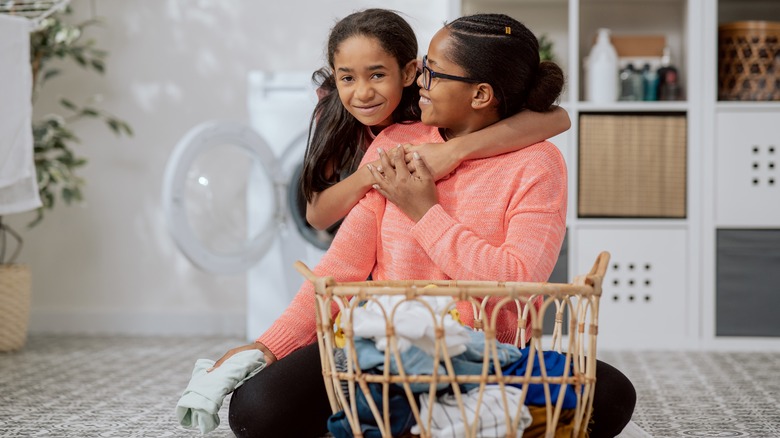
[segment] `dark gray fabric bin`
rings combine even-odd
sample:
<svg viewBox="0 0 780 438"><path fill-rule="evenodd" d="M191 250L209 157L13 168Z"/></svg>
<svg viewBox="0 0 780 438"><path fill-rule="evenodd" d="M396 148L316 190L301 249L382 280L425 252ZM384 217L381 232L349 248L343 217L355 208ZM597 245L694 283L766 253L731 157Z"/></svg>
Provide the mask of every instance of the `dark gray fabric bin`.
<svg viewBox="0 0 780 438"><path fill-rule="evenodd" d="M780 229L718 229L717 234L716 313L716 336L780 336L780 319L777 312L780 307Z"/></svg>

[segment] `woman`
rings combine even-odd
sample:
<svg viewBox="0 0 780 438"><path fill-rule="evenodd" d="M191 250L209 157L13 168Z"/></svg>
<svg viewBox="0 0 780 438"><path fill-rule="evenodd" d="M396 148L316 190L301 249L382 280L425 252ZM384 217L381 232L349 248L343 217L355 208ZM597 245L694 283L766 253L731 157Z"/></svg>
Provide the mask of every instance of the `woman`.
<svg viewBox="0 0 780 438"><path fill-rule="evenodd" d="M464 161L450 177L436 182L424 160L417 153L410 172L400 157L389 158L383 151L400 143L439 143L476 132L526 108L539 111L549 108L560 94L564 80L560 68L552 63L539 63L538 44L532 33L520 23L504 15L478 15L458 19L441 29L432 39L419 82L423 123L391 125L383 130L368 149L364 161L380 158L382 172L372 165L371 171L377 183L349 213L326 255L314 270L316 274L333 276L337 281L361 281L370 274L374 279L460 279L517 281L545 281L553 269L564 236L567 200L565 163L558 149L548 141L496 157ZM330 412L322 380L316 341L313 286L306 283L282 316L253 344L231 350L220 361L240 350L255 348L262 351L270 365L235 391L231 400L230 423L237 436L321 436ZM615 436L630 419L635 397L632 386L622 374L600 361L598 367L592 436ZM511 341L518 316L507 310L499 320L497 338ZM469 324L474 320L469 306L459 307L462 322Z"/></svg>

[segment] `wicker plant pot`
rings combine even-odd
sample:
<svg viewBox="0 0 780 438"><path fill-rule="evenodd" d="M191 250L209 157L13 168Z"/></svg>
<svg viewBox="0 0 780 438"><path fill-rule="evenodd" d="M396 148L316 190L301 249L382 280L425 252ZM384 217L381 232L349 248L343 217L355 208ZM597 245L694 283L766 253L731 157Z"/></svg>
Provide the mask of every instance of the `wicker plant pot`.
<svg viewBox="0 0 780 438"><path fill-rule="evenodd" d="M31 287L31 275L29 266L18 264L2 264L0 268L0 352L5 352L19 350L24 346L26 341L29 316Z"/></svg>

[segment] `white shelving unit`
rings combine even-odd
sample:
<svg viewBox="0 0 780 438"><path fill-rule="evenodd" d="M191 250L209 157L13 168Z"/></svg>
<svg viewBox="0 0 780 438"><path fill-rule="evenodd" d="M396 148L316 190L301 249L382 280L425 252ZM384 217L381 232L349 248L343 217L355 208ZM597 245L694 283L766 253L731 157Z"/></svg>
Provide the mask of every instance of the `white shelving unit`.
<svg viewBox="0 0 780 438"><path fill-rule="evenodd" d="M780 336L722 336L717 327L717 231L722 228L757 228L780 231L780 172L769 169L780 165L780 102L717 102L718 51L717 32L718 23L747 19L780 21L780 1L772 0L461 0L463 14L501 11L521 21L538 35L545 34L553 41L556 60L567 75L567 87L561 102L572 118L572 129L552 140L564 152L570 172L567 263L569 275L587 270L595 253L605 249L611 251L613 264L607 277L600 317L600 347L648 349L705 348L780 349ZM684 114L686 121L686 201L684 218L657 219L639 218L583 218L578 215L579 122L581 114ZM583 101L583 58L588 53L598 27L610 28L614 35L664 35L672 53L672 64L678 68L685 100L670 102L619 102L603 105ZM764 153L760 158L748 152L741 156L729 147L734 141L763 145ZM751 185L757 174L752 167L757 163L763 169L761 188ZM775 146L776 162L769 154L770 143ZM779 176L771 187L768 182L773 175ZM752 189L739 191L740 184Z"/></svg>
<svg viewBox="0 0 780 438"><path fill-rule="evenodd" d="M719 0L703 2L702 7L702 18L705 23L702 60L708 73L703 78L701 107L703 126L701 138L703 179L705 183L702 195L704 215L701 222L702 257L701 282L702 311L700 323L702 344L706 347L750 350L780 349L780 322L772 317L775 334L769 336L760 325L766 318L763 309L777 308L778 301L764 302L754 292L761 289L775 289L772 293L780 298L780 283L771 284L759 278L757 287L752 287L747 281L740 292L745 295L734 308L733 312L746 312L756 326L756 334L746 333L736 336L729 334L732 329L719 317L730 313L727 293L723 294L724 281L719 279L719 272L734 266L720 266L718 261L724 248L719 248L719 233L748 234L761 230L780 237L780 184L768 184L773 176L780 177L780 172L768 166L775 161L780 165L780 151L769 153L770 147L780 148L780 102L733 102L719 101L717 77L718 55L717 35L718 25L736 21L757 20L780 21L780 2L772 0ZM749 261L755 257L763 257L758 247L749 248L749 243L739 258ZM740 274L747 278L756 276L748 268ZM780 251L780 240L774 242L775 252ZM773 272L763 270L767 275Z"/></svg>

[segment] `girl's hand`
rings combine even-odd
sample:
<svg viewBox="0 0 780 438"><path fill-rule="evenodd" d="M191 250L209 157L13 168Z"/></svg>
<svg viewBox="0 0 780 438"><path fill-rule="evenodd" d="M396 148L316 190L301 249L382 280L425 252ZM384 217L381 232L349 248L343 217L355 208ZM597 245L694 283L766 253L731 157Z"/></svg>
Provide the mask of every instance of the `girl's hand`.
<svg viewBox="0 0 780 438"><path fill-rule="evenodd" d="M377 182L372 187L394 204L416 223L425 215L430 208L439 202L434 180L427 165L417 153L413 154L414 173L410 173L404 159L400 153L391 157L379 150L381 167L370 166L369 169Z"/></svg>
<svg viewBox="0 0 780 438"><path fill-rule="evenodd" d="M220 359L215 362L214 366L210 368L207 372L209 372L218 367L228 359L239 352L254 349L260 350L264 354L267 366L276 361L275 355L266 347L260 343L254 343L252 344L246 345L234 348L225 353Z"/></svg>
<svg viewBox="0 0 780 438"><path fill-rule="evenodd" d="M425 143L420 145L404 144L403 146L406 162L410 172L416 172L414 154L416 151L425 161L435 182L447 176L458 167L461 161L455 156L453 148L450 148L440 143Z"/></svg>

